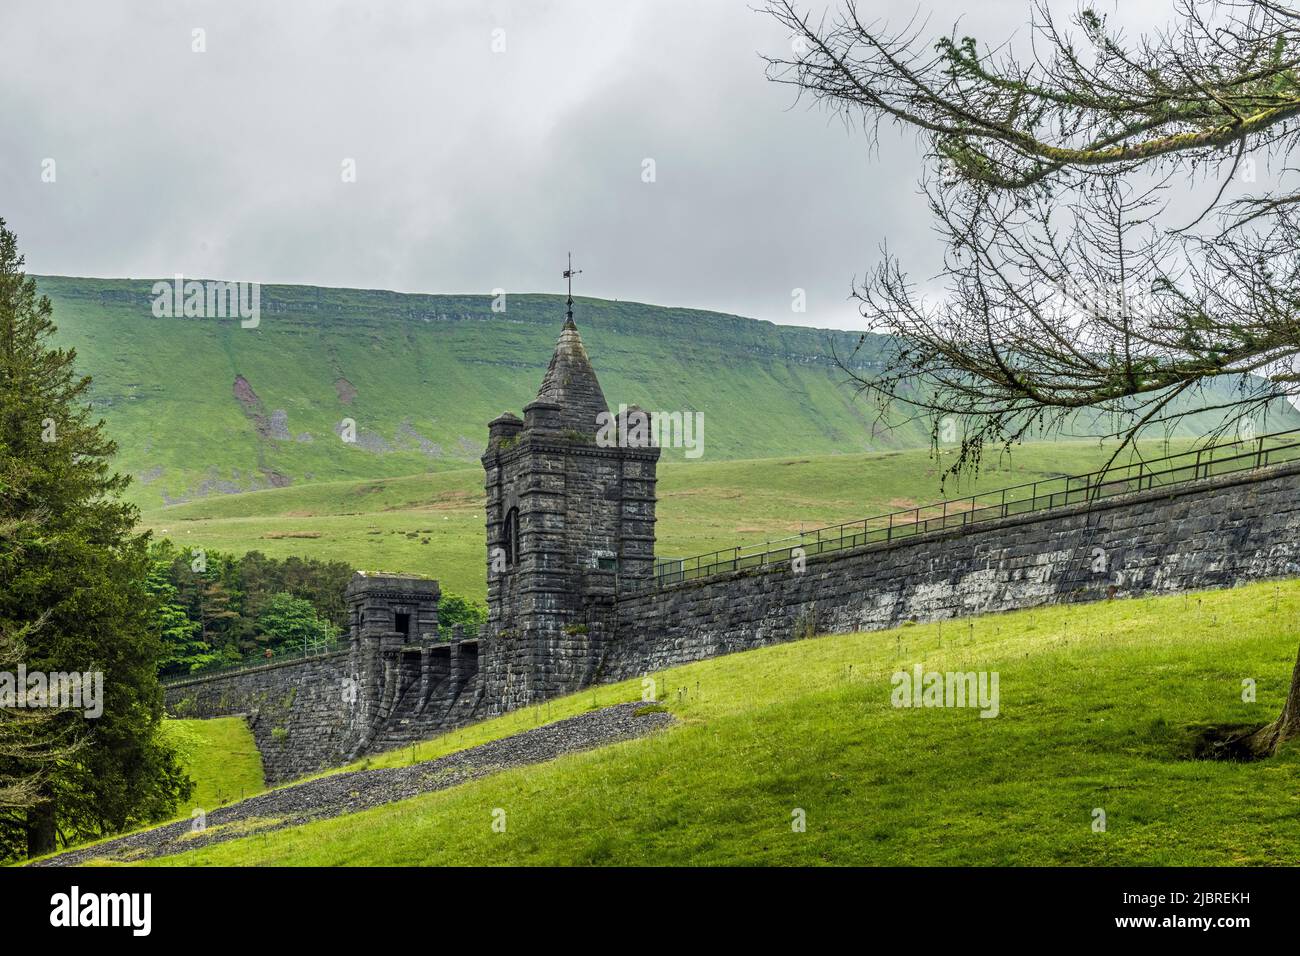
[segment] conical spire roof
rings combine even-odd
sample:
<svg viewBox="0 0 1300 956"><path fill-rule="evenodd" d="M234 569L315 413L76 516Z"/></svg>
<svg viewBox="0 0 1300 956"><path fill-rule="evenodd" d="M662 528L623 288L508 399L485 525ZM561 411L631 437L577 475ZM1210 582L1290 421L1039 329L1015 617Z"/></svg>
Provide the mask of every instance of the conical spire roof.
<svg viewBox="0 0 1300 956"><path fill-rule="evenodd" d="M597 415L609 411L602 390L571 315L568 315L537 396L538 400L554 403L561 407L560 418L563 427L587 434L594 434L599 426Z"/></svg>

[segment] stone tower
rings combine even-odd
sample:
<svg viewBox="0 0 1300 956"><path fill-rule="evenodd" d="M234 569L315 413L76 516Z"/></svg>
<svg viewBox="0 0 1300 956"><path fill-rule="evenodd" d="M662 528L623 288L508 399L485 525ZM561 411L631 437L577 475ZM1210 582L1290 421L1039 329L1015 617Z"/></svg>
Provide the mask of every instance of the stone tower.
<svg viewBox="0 0 1300 956"><path fill-rule="evenodd" d="M631 447L610 438L614 429L600 427L609 409L570 309L536 399L523 409L523 420L508 412L490 422L488 447L482 459L485 470L487 508L489 647L484 674L505 710L579 688L598 677L604 645L611 637L611 609L616 596L650 582L654 569L655 482L659 447Z"/></svg>
<svg viewBox="0 0 1300 956"><path fill-rule="evenodd" d="M353 738L349 746L359 753L369 744L375 731L384 723L402 692L418 674L421 645L428 645L438 638L438 608L440 589L437 580L407 576L355 573L344 592L349 611L351 686L344 695L352 709Z"/></svg>

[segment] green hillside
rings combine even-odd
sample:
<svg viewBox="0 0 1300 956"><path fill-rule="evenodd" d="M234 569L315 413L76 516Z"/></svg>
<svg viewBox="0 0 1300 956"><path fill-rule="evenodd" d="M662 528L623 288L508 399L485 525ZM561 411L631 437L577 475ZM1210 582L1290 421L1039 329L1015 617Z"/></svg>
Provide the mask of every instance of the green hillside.
<svg viewBox="0 0 1300 956"><path fill-rule="evenodd" d="M821 637L705 661L657 674L661 700L682 722L654 736L503 773L387 806L187 852L159 861L178 865L601 864L1177 865L1292 864L1300 832L1296 803L1300 750L1252 764L1191 760L1195 736L1203 725L1258 725L1277 715L1297 651L1292 622L1300 612L1300 582L1258 584L1229 591L1050 608L867 634ZM456 732L416 748L374 758L370 765L422 760L608 704L640 698L641 683L632 681L589 690ZM891 673L919 663L929 670L996 671L1000 674L1000 714L983 720L975 709L904 709L891 706ZM1242 678L1258 680L1258 701L1242 702ZM506 833L490 827L496 807L509 814ZM794 810L806 813L806 833L791 829ZM1098 809L1105 812L1105 832L1093 829Z"/></svg>
<svg viewBox="0 0 1300 956"><path fill-rule="evenodd" d="M561 325L562 300L556 296L511 295L505 313L493 313L489 296L433 296L291 286L263 286L260 327L246 330L234 319L153 318L150 281L38 278L39 286L53 301L60 343L77 347L81 369L95 378L93 397L121 448L121 465L140 478L133 494L145 504L293 483L397 475L477 464L489 420L505 410L519 411L536 393ZM712 459L846 451L920 444L925 438L919 425L872 437L869 413L854 400L827 358L829 334L851 349L854 335L801 329L706 312L584 299L577 306L585 338L611 405L637 403L649 409L704 411L706 417L705 456ZM344 417L356 420L358 441L347 445L336 434Z"/></svg>
<svg viewBox="0 0 1300 956"><path fill-rule="evenodd" d="M244 717L223 717L203 720L165 719L162 725L162 734L176 750L187 773L196 784L190 800L178 810L178 818L189 818L193 809L206 811L256 794L265 789L261 757L247 722Z"/></svg>
<svg viewBox="0 0 1300 956"><path fill-rule="evenodd" d="M145 512L144 525L182 545L239 553L255 549L274 557L297 555L344 561L362 569L420 573L437 577L445 589L480 600L486 595L482 468L474 468L386 479L315 484L218 497ZM1093 441L1025 445L1003 462L990 462L977 479L940 485L946 462L925 450L748 461L665 461L660 467L656 531L659 557L680 557L787 536L800 531L1018 483L1087 472L1100 466L1109 455ZM1140 451L1150 458L1183 449L1188 440L1144 443Z"/></svg>
<svg viewBox="0 0 1300 956"><path fill-rule="evenodd" d="M407 294L300 286L263 286L259 327L243 329L237 319L154 318L150 281L38 277L38 286L53 302L60 344L77 348L80 370L94 378L92 397L120 448L118 467L138 478L129 493L144 507L269 487L400 475L477 466L489 420L505 410L518 411L534 397L561 327L562 299L554 295L511 295L503 312L493 312L491 297ZM892 431L876 424L874 407L856 397L830 355L851 353L857 334L790 327L725 314L582 298L577 303L578 322L610 404L635 403L650 410L704 412L704 461L851 453L927 446L930 432L921 421L900 421ZM1300 426L1300 415L1287 405L1272 416L1268 428ZM862 354L866 372L881 355L881 340L873 337ZM345 417L356 422L357 442L345 443L338 435ZM664 461L683 460L681 450L668 449ZM1184 434L1210 426L1191 422Z"/></svg>

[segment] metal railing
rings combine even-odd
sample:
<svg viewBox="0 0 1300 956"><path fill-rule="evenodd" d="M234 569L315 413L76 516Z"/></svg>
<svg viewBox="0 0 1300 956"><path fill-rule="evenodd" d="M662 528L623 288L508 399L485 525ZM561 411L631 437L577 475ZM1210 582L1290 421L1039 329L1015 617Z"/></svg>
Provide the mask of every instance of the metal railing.
<svg viewBox="0 0 1300 956"><path fill-rule="evenodd" d="M652 580L643 588L655 588L723 573L787 562L801 549L805 557L872 544L883 544L911 537L1155 488L1176 486L1209 477L1300 460L1300 428L1250 439L1223 443L1078 475L1043 479L811 530L773 541L710 552L688 558L657 562Z"/></svg>
<svg viewBox="0 0 1300 956"><path fill-rule="evenodd" d="M299 660L349 649L351 639L345 634L336 641L300 647L268 657L261 655L251 655L240 661L206 668L181 674L170 674L160 677L159 682L164 686L196 679L204 679L215 676L288 661ZM439 625L435 639L436 643L450 643L457 637L454 626ZM460 634L461 640L477 640L482 638L482 626L465 625Z"/></svg>
<svg viewBox="0 0 1300 956"><path fill-rule="evenodd" d="M457 625L447 625L439 624L434 639L437 643L452 643L458 636L460 640L478 640L482 638L482 632L485 625L481 624L476 625L466 624L460 625L460 630L458 635Z"/></svg>
<svg viewBox="0 0 1300 956"><path fill-rule="evenodd" d="M196 679L204 679L223 674L291 661L304 659L348 649L351 641L345 636L335 641L309 645L305 648L301 646L269 657L262 655L252 655L240 661L206 668L181 674L168 674L159 678L159 683L165 686Z"/></svg>

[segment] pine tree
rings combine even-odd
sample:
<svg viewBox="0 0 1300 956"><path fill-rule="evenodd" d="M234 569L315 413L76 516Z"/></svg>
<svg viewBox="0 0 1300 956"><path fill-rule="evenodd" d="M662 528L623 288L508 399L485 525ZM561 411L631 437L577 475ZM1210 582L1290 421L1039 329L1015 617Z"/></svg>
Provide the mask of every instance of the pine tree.
<svg viewBox="0 0 1300 956"><path fill-rule="evenodd" d="M178 590L167 577L168 565L155 556L147 584L148 589L156 604L154 626L164 648L159 664L160 673L166 675L183 675L214 663L220 658L199 638L200 624L191 620L178 600Z"/></svg>
<svg viewBox="0 0 1300 956"><path fill-rule="evenodd" d="M172 751L158 736L164 706L156 671L162 645L152 621L155 610L148 588L148 534L136 534L137 509L120 498L130 479L109 469L116 447L105 433L103 420L93 421L87 398L90 379L74 372L75 352L53 347L52 306L25 274L14 235L0 219L0 526L10 530L0 541L0 632L25 634L27 671L103 673L103 713L95 718L80 710L60 710L55 721L60 735L77 745L76 752L44 767L34 802L19 821L12 813L0 815L0 837L12 848L21 829L29 855L53 851L59 832L67 839L110 832L168 814L191 787ZM29 775L42 760L0 754L0 774L14 778Z"/></svg>
<svg viewBox="0 0 1300 956"><path fill-rule="evenodd" d="M34 710L11 705L9 700L0 703L0 810L25 812L39 805L41 787L49 772L59 761L71 757L76 747L63 739L66 729L56 726L57 713L47 710ZM37 622L14 634L0 627L0 667L12 675L26 658L26 637L41 625ZM0 528L0 536L9 533Z"/></svg>
<svg viewBox="0 0 1300 956"><path fill-rule="evenodd" d="M199 600L201 632L201 640L208 645L225 649L235 645L230 633L240 620L240 613L232 607L232 596L222 581L214 577L200 582L199 589Z"/></svg>

